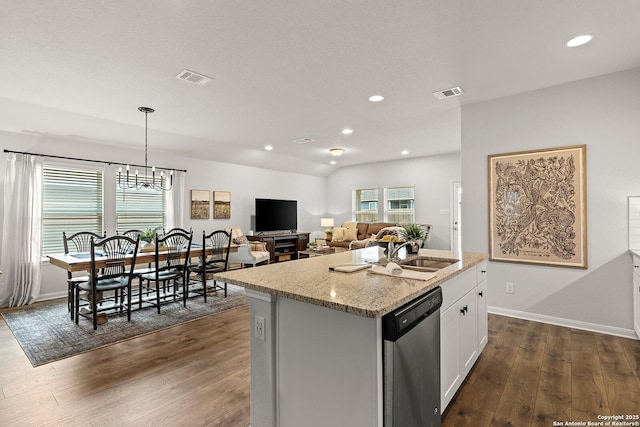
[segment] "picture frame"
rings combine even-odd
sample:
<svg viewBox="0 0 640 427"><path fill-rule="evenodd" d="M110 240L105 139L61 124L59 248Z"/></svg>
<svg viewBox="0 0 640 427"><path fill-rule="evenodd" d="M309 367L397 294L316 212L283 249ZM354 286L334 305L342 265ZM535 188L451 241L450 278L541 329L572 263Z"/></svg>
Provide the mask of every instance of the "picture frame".
<svg viewBox="0 0 640 427"><path fill-rule="evenodd" d="M190 205L191 219L202 220L206 220L210 219L210 192L207 190L190 190Z"/></svg>
<svg viewBox="0 0 640 427"><path fill-rule="evenodd" d="M214 191L214 204L213 215L214 219L230 219L231 213L231 193L227 191Z"/></svg>
<svg viewBox="0 0 640 427"><path fill-rule="evenodd" d="M491 155L488 156L489 244L490 260L586 269L588 265L587 224L586 145L571 146Z"/></svg>

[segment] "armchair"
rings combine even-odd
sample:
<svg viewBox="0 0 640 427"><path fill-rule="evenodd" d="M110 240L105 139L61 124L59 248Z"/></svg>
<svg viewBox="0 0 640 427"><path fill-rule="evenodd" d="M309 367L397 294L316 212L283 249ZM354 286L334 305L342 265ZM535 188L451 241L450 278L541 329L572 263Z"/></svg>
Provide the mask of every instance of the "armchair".
<svg viewBox="0 0 640 427"><path fill-rule="evenodd" d="M237 251L231 252L229 256L229 264L240 264L243 266L249 264L254 267L259 264L270 262L270 252L267 251L265 242L251 242L247 240L240 228L232 228L228 230L231 234L232 243L238 245Z"/></svg>

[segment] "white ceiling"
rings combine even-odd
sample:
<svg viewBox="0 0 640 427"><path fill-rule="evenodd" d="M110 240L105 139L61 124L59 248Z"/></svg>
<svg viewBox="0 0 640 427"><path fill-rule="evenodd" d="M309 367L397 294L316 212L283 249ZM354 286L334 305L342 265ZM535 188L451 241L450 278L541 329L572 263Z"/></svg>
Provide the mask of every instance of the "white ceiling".
<svg viewBox="0 0 640 427"><path fill-rule="evenodd" d="M460 104L492 99L640 66L640 1L636 0L245 0L55 0L0 0L0 130L141 148L144 144L144 116L136 107L149 106L157 110L149 118L149 151L176 151L187 156L324 176L341 166L402 158L401 149L409 150L412 157L460 151ZM214 78L202 88L174 78L185 68ZM466 93L461 97L438 101L431 92L460 85ZM563 45L570 37L586 33L594 34L592 43L572 50ZM333 167L328 149L336 145L347 150ZM385 95L385 101L373 104L366 99L373 94ZM316 141L302 145L291 142L305 136ZM346 126L355 129L350 136L340 134ZM263 150L266 143L276 147L271 153Z"/></svg>

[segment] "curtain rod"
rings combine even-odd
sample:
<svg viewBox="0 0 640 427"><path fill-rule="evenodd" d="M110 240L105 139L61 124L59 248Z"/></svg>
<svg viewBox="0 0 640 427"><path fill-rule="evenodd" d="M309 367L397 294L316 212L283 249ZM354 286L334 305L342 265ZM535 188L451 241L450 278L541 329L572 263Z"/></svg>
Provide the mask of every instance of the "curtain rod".
<svg viewBox="0 0 640 427"><path fill-rule="evenodd" d="M136 167L140 168L144 168L146 166L142 165L128 164L117 162L113 162L96 160L68 157L52 155L33 153L27 152L23 152L4 149L4 153L9 153L29 155L68 160L69 160L98 163L111 165L126 166ZM183 172L188 172L184 169L175 169L159 167L155 168L169 171L171 170Z"/></svg>

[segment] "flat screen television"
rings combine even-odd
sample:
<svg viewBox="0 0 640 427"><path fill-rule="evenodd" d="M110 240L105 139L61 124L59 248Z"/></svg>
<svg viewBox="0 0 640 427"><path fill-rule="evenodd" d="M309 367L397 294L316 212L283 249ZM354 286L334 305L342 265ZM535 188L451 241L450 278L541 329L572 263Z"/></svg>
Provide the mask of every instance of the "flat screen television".
<svg viewBox="0 0 640 427"><path fill-rule="evenodd" d="M255 228L257 232L280 231L297 230L297 201L255 198Z"/></svg>

